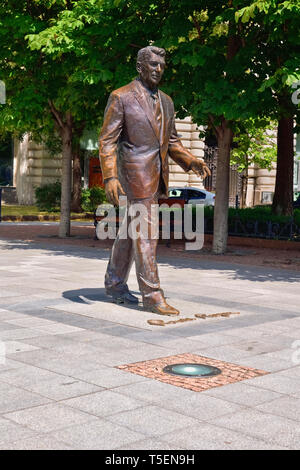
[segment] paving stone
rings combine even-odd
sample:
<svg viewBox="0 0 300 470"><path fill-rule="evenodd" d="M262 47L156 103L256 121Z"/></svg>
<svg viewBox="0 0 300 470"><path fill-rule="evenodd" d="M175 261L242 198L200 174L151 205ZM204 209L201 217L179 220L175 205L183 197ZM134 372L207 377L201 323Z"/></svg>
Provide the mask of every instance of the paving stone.
<svg viewBox="0 0 300 470"><path fill-rule="evenodd" d="M89 383L97 385L101 387L108 388L113 388L132 383L142 382L145 381L145 378L114 368L105 366L102 366L90 372L83 373L78 376L80 379Z"/></svg>
<svg viewBox="0 0 300 470"><path fill-rule="evenodd" d="M106 350L104 346L100 347L95 347L91 342L87 343L82 342L77 344L71 341L65 341L61 342L57 341L57 342L53 341L52 345L49 349L54 352L61 354L66 354L74 357L72 358L80 357L84 355L93 355L97 356ZM45 341L45 347L47 347ZM59 336L58 334L54 336ZM42 344L42 341L39 343Z"/></svg>
<svg viewBox="0 0 300 470"><path fill-rule="evenodd" d="M50 321L43 318L33 317L27 315L23 317L24 318L20 318L8 320L4 321L9 325L15 325L14 328L18 326L29 328L41 327L45 326L45 327L54 325L54 323Z"/></svg>
<svg viewBox="0 0 300 470"><path fill-rule="evenodd" d="M97 420L84 425L69 427L59 431L52 433L52 435L55 439L60 440L79 450L89 449L90 450L102 450L119 449L123 446L135 442L141 438L140 434L131 430L126 426L121 426L98 418Z"/></svg>
<svg viewBox="0 0 300 470"><path fill-rule="evenodd" d="M70 398L77 397L103 390L101 387L81 381L72 377L62 376L61 376L47 380L44 377L44 380L25 385L23 386L28 390L37 393L52 400L58 401L63 400Z"/></svg>
<svg viewBox="0 0 300 470"><path fill-rule="evenodd" d="M65 324L70 326L74 326L93 330L94 329L99 329L107 327L114 326L114 324L105 320L98 319L84 316L79 314L68 312L62 310L58 310L53 308L46 309L43 317L56 322Z"/></svg>
<svg viewBox="0 0 300 470"><path fill-rule="evenodd" d="M222 387L211 389L203 392L203 394L224 400L241 405L245 407L253 407L262 403L269 402L276 399L281 397L282 395L278 393L268 390L256 387L246 384L243 381L238 383L226 385Z"/></svg>
<svg viewBox="0 0 300 470"><path fill-rule="evenodd" d="M62 403L73 408L81 410L85 412L99 417L103 417L117 414L118 413L138 408L144 406L145 402L138 400L134 398L126 397L112 391L106 390L107 391L102 391L64 401Z"/></svg>
<svg viewBox="0 0 300 470"><path fill-rule="evenodd" d="M277 450L281 449L286 450L287 448L271 443L266 440L253 437L228 429L211 425L207 423L202 422L197 426L192 427L159 436L162 442L167 442L182 449L195 450Z"/></svg>
<svg viewBox="0 0 300 470"><path fill-rule="evenodd" d="M0 394L1 398L0 403L0 413L4 413L11 412L16 410L20 410L48 403L52 400L42 396L8 384L2 383L0 385Z"/></svg>
<svg viewBox="0 0 300 470"><path fill-rule="evenodd" d="M72 345L73 346L77 344L77 343L68 338L67 338L65 334L59 335L55 335L57 334L50 335L45 333L44 335L30 338L24 338L22 342L39 348L48 349L58 350L59 348Z"/></svg>
<svg viewBox="0 0 300 470"><path fill-rule="evenodd" d="M107 420L115 424L126 426L133 431L143 434L146 436L155 437L160 436L164 433L198 424L197 420L157 406L149 406L143 407L107 417Z"/></svg>
<svg viewBox="0 0 300 470"><path fill-rule="evenodd" d="M234 343L238 343L239 341L236 337L223 334L219 333L215 332L217 333L202 334L198 336L192 336L190 339L191 341L200 342L201 347L211 347L218 346L233 345Z"/></svg>
<svg viewBox="0 0 300 470"><path fill-rule="evenodd" d="M8 443L21 439L30 438L36 436L35 432L27 428L14 423L4 418L0 418L0 449L2 445L3 448L8 446Z"/></svg>
<svg viewBox="0 0 300 470"><path fill-rule="evenodd" d="M191 390L175 387L166 383L164 383L145 378L140 376L135 376L144 379L138 382L120 386L113 391L130 397L134 396L135 398L144 401L146 401L150 404L156 404L169 402L173 401L177 401L188 402L194 394ZM128 374L134 376L134 374Z"/></svg>
<svg viewBox="0 0 300 470"><path fill-rule="evenodd" d="M300 398L296 398L289 396L284 396L277 399L267 403L261 404L255 408L263 412L268 413L279 416L285 417L300 422Z"/></svg>
<svg viewBox="0 0 300 470"><path fill-rule="evenodd" d="M28 365L22 363L18 363L19 367L12 369L0 372L0 381L3 382L27 389L31 386L34 386L44 381L48 381L56 379L64 379L65 376L60 375L42 368Z"/></svg>
<svg viewBox="0 0 300 470"><path fill-rule="evenodd" d="M257 387L274 391L274 392L291 395L299 394L300 386L300 379L280 376L281 375L275 374L268 375L263 377L258 377L251 380L251 385ZM244 382L250 384L249 380Z"/></svg>
<svg viewBox="0 0 300 470"><path fill-rule="evenodd" d="M55 439L51 437L46 437L39 435L35 436L37 437L19 440L9 443L2 447L0 443L0 449L7 450L19 450L17 451L24 450L74 450L72 447L67 445L62 442L60 442Z"/></svg>
<svg viewBox="0 0 300 470"><path fill-rule="evenodd" d="M194 340L194 338L177 338L171 335L165 334L160 334L152 331L150 332L136 333L131 335L125 336L132 341L138 342L138 344L143 343L161 346L167 349L172 352L182 353L187 352L192 352L200 348L204 348L207 346L207 342L201 340L198 338Z"/></svg>
<svg viewBox="0 0 300 470"><path fill-rule="evenodd" d="M280 354L282 348L280 345L272 343L268 343L267 341L251 340L253 341L244 341L232 344L231 346L232 348L251 353L250 355L256 355L269 353L273 352L277 352Z"/></svg>
<svg viewBox="0 0 300 470"><path fill-rule="evenodd" d="M271 445L278 445L292 449L298 449L299 447L300 430L297 422L271 414L261 413L263 412L253 409L238 412L238 413L228 415L212 420L211 424L229 429L254 437L258 439L267 441Z"/></svg>
<svg viewBox="0 0 300 470"><path fill-rule="evenodd" d="M252 352L240 350L235 348L231 345L224 345L217 347L208 347L196 349L193 353L210 358L219 360L226 361L238 364L240 363L240 359L250 357Z"/></svg>
<svg viewBox="0 0 300 470"><path fill-rule="evenodd" d="M15 340L21 340L29 338L43 337L47 335L47 333L33 329L32 329L20 327L16 329L7 330L0 332L0 340L4 341Z"/></svg>
<svg viewBox="0 0 300 470"><path fill-rule="evenodd" d="M104 328L101 332L107 335L116 336L126 337L127 335L131 335L135 333L140 331L139 329L125 326L120 325L122 326L115 326L108 328Z"/></svg>
<svg viewBox="0 0 300 470"><path fill-rule="evenodd" d="M202 420L206 420L229 413L239 411L241 407L224 399L220 399L207 396L201 393L196 395L190 396L184 400L169 400L165 397L161 400L155 400L156 404L161 406L164 405L165 409L172 410L183 415Z"/></svg>
<svg viewBox="0 0 300 470"><path fill-rule="evenodd" d="M149 439L139 440L141 441L131 443L124 446L119 447L119 450L185 450L184 447L179 447L176 443L168 442L152 438L147 438Z"/></svg>
<svg viewBox="0 0 300 470"><path fill-rule="evenodd" d="M297 347L298 344L298 350L300 346L300 341L292 339L292 340L288 348L282 348L279 350L267 353L269 358L273 358L278 360L282 360L286 361L290 363L290 367L296 365L295 360L297 361L300 356L295 347L293 347L293 344Z"/></svg>
<svg viewBox="0 0 300 470"><path fill-rule="evenodd" d="M277 373L278 376L287 377L289 377L295 379L300 379L300 366L294 366L289 368L288 368Z"/></svg>
<svg viewBox="0 0 300 470"><path fill-rule="evenodd" d="M62 354L52 350L41 350L19 353L17 357L19 361L29 365L40 367L59 374L75 377L79 374L96 369L100 365L94 354L83 355L75 357L72 354L64 353L64 360L62 360Z"/></svg>
<svg viewBox="0 0 300 470"><path fill-rule="evenodd" d="M19 327L13 324L8 323L4 321L1 321L0 324L0 333L8 331L17 329ZM22 328L20 325L19 328Z"/></svg>
<svg viewBox="0 0 300 470"><path fill-rule="evenodd" d="M6 371L17 369L23 366L23 364L15 360L5 358L1 357L0 366L0 373Z"/></svg>
<svg viewBox="0 0 300 470"><path fill-rule="evenodd" d="M19 313L11 310L0 309L0 321L15 319L20 318L18 319L24 318L24 314ZM5 286L4 288L6 288Z"/></svg>
<svg viewBox="0 0 300 470"><path fill-rule="evenodd" d="M7 356L9 355L13 358L14 356L20 352L38 350L39 348L34 346L17 341L5 341L5 347Z"/></svg>
<svg viewBox="0 0 300 470"><path fill-rule="evenodd" d="M132 348L125 351L115 350L117 351L112 350L109 352L101 353L97 359L97 361L103 365L110 366L116 366L121 365L127 362L132 363L130 362L149 360L155 358L164 357L166 353L166 349L158 346L150 345L145 345L138 348Z"/></svg>
<svg viewBox="0 0 300 470"><path fill-rule="evenodd" d="M60 404L53 403L41 406L38 406L24 410L5 414L4 417L14 422L27 427L37 432L50 433L61 428L70 427L82 423L95 420L95 417L88 414Z"/></svg>
<svg viewBox="0 0 300 470"><path fill-rule="evenodd" d="M64 334L63 337L74 342L87 342L99 340L103 340L103 336L106 340L107 336L108 335L104 335L100 332L102 331L96 331L84 330L80 332L73 332Z"/></svg>
<svg viewBox="0 0 300 470"><path fill-rule="evenodd" d="M264 370L270 372L276 372L287 369L291 367L290 363L284 360L277 359L273 357L269 357L267 353L263 355L242 357L238 359L238 364Z"/></svg>
<svg viewBox="0 0 300 470"><path fill-rule="evenodd" d="M134 396L140 399L164 408L164 409L174 411L183 415L202 420L206 420L242 409L242 408L230 400L215 398L203 392L196 394L192 391L171 386L171 385L159 382L142 382L117 388L115 391L124 395L130 396Z"/></svg>
<svg viewBox="0 0 300 470"><path fill-rule="evenodd" d="M63 334L71 332L77 332L82 331L82 327L73 326L61 324L56 323L56 324L45 326L47 325L42 326L38 325L34 328L40 331L45 332L49 334Z"/></svg>
<svg viewBox="0 0 300 470"><path fill-rule="evenodd" d="M111 336L103 334L101 339L95 340L90 341L89 344L101 350L109 352L113 350L120 351L120 350L133 349L142 348L144 343L140 343L127 338L127 335L123 338L118 336Z"/></svg>

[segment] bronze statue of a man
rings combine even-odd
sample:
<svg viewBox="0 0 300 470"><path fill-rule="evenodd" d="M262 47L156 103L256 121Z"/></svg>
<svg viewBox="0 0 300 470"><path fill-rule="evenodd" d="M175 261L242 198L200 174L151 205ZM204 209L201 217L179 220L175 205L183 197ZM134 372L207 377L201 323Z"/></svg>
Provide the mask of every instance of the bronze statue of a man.
<svg viewBox="0 0 300 470"><path fill-rule="evenodd" d="M199 176L205 177L210 173L203 160L196 158L182 145L175 128L174 106L170 97L157 88L163 74L165 65L165 50L154 46L149 46L139 50L137 58L137 69L139 76L129 84L112 92L107 103L102 130L100 136L100 159L107 198L113 205L119 205L119 194L126 194L128 201L128 207L136 202L144 205L146 215L145 222L150 229L152 223L151 214L151 205L157 203L159 195L168 195L169 156L187 172L191 170ZM115 301L137 303L138 299L129 292L127 281L132 262L135 261L137 278L145 310L164 315L178 315L180 311L167 304L159 280L156 259L157 237L131 239L128 235L126 239L118 235L114 243L105 278L106 291ZM125 218L125 223L129 224L130 218Z"/></svg>

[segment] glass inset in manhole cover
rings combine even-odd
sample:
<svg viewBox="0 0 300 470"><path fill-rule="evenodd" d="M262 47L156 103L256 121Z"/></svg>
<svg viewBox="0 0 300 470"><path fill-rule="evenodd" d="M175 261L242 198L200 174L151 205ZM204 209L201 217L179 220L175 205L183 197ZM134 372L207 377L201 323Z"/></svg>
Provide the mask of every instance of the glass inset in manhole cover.
<svg viewBox="0 0 300 470"><path fill-rule="evenodd" d="M167 366L163 368L163 372L174 375L193 378L202 377L208 377L218 375L222 372L219 368L203 364L187 363L183 363L179 364L172 364Z"/></svg>

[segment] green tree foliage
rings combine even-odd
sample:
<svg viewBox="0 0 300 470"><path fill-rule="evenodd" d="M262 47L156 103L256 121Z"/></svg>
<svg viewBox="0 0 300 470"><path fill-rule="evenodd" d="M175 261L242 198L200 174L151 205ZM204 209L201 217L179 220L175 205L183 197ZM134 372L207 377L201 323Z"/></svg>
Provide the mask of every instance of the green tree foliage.
<svg viewBox="0 0 300 470"><path fill-rule="evenodd" d="M171 65L167 72L167 90L173 95L180 117L191 115L196 123L214 131L218 141L219 153L217 176L214 240L213 248L215 253L222 253L226 248L226 238L227 228L229 165L232 141L243 132L240 150L247 144L257 147L257 139L250 139L253 129L253 121L258 128L267 119L279 120L278 143L278 173L281 177L281 184L276 191L282 198L288 187L289 199L284 203L288 208L287 213L292 210L292 176L293 156L291 138L288 149L284 148L286 137L292 136L293 129L290 124L298 109L291 101L292 85L299 77L299 1L295 0L288 1L274 0L260 1L230 0L217 2L205 1L179 0L170 2L170 8L165 16L160 43L168 49L171 59ZM289 171L282 171L279 162L289 154ZM267 148L264 154L269 162L272 155L272 150Z"/></svg>
<svg viewBox="0 0 300 470"><path fill-rule="evenodd" d="M171 2L169 11L165 19L160 43L166 47L170 55L171 63L167 71L166 90L173 95L180 117L190 115L197 124L205 126L209 131L213 131L218 141L218 160L214 222L214 236L213 251L220 254L226 250L228 226L229 174L230 155L234 136L252 119L258 120L266 117L272 107L272 94L269 89L261 90L262 80L254 63L257 50L253 32L240 21L236 21L236 13L240 7L245 5L245 1L223 1L219 2L182 0Z"/></svg>
<svg viewBox="0 0 300 470"><path fill-rule="evenodd" d="M261 91L270 90L273 98L273 107L270 113L278 122L277 155L277 170L273 209L274 213L288 215L293 214L293 184L294 150L293 142L295 129L294 123L299 124L300 107L291 98L294 91L293 87L300 79L300 38L299 34L300 14L300 4L298 0L259 0L247 2L236 14L236 19L254 32L257 39L257 49L264 60L256 61L257 69L264 79L260 88Z"/></svg>
<svg viewBox="0 0 300 470"><path fill-rule="evenodd" d="M30 130L34 138L53 142L56 133L60 136L63 158L60 236L69 236L70 229L71 160L73 148L78 149L78 141L84 128L91 129L100 128L103 114L108 95L113 88L123 85L135 75L134 63L137 50L148 42L150 37L156 39L159 30L155 22L146 24L142 14L136 7L135 2L130 3L100 0L30 0L26 2L19 2L15 0L0 0L0 65L1 75L7 84L8 94L7 106L0 111L0 127L8 128L20 134ZM140 8L151 15L151 5Z"/></svg>
<svg viewBox="0 0 300 470"><path fill-rule="evenodd" d="M70 46L66 52L63 48L46 52L43 42L48 30L52 31L53 25L59 22L61 17L70 16L70 23L77 34L84 25L84 22L72 22L72 10L79 3L83 6L89 2L73 2L66 0L34 0L26 2L19 2L12 0L0 0L0 73L7 86L7 104L0 109L0 127L21 135L30 129L35 140L53 140L57 133L60 139L63 159L60 236L68 236L70 231L71 162L73 145L79 140L80 135L85 127L92 128L100 125L106 99L106 83L109 78L104 72L96 84L76 78L76 71L85 67L77 63L88 61L88 56L75 53ZM70 27L59 33L56 39L59 45ZM101 67L101 50L96 55L99 60L98 66Z"/></svg>
<svg viewBox="0 0 300 470"><path fill-rule="evenodd" d="M246 171L250 165L255 165L261 168L271 170L274 162L276 162L276 123L268 120L256 120L250 119L240 124L240 128L237 130L233 140L234 145L231 154L231 165L238 165L238 171Z"/></svg>

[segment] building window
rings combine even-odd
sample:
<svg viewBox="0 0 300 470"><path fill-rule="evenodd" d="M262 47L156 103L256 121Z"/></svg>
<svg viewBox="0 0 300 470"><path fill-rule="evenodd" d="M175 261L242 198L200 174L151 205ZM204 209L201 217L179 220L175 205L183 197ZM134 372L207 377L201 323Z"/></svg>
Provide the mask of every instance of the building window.
<svg viewBox="0 0 300 470"><path fill-rule="evenodd" d="M263 191L261 195L261 203L264 204L271 204L273 201L273 197L274 193L272 192Z"/></svg>

